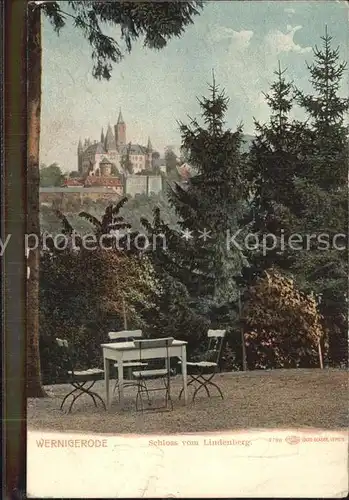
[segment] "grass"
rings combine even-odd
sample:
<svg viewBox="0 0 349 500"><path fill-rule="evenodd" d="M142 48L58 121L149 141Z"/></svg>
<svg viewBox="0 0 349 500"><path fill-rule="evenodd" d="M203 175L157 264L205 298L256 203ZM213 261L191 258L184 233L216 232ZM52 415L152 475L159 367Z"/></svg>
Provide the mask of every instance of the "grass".
<svg viewBox="0 0 349 500"><path fill-rule="evenodd" d="M327 369L323 370L315 369L309 370L300 369L225 373L217 375L216 380L224 395L224 401L213 392L214 397L208 398L205 391L200 392L195 401L185 406L182 401L178 401L178 395L181 388L181 376L176 376L171 383L171 390L174 408L171 412L135 412L136 388L125 388L125 407L123 411L119 411L117 401L113 401L111 409L106 413L101 406L95 408L92 399L84 395L76 403L71 414L66 414L59 409L62 398L71 388L66 385L46 386L50 397L39 399L29 399L27 409L27 422L28 430L47 430L54 431L123 434L160 434L206 432L253 428L303 428L344 429L348 428L348 375L346 370ZM95 384L96 391L105 399L104 381L100 381ZM192 393L189 387L189 398Z"/></svg>

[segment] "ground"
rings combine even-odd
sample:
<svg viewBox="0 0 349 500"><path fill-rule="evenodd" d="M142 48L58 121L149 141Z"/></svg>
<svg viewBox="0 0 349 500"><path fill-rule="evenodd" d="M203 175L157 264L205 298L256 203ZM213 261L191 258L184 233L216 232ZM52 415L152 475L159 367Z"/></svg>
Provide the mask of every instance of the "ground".
<svg viewBox="0 0 349 500"><path fill-rule="evenodd" d="M239 429L276 428L301 428L346 429L348 425L348 371L331 369L319 370L306 370L300 369L225 373L217 375L216 381L224 394L224 400L216 396L208 398L204 391L186 407L177 397L181 388L181 377L176 375L171 382L171 388L174 410L169 412L147 412L143 414L135 411L135 388L125 388L125 407L123 411L119 411L117 401L113 402L111 409L106 413L101 407L95 408L91 398L83 396L76 403L71 414L64 414L59 408L61 400L70 389L68 385L46 386L49 397L40 399L28 399L27 422L28 430L74 431L78 432L122 434L149 434L153 433L162 434L218 431ZM100 381L95 384L96 390L104 399L104 381ZM189 387L189 397L193 394Z"/></svg>

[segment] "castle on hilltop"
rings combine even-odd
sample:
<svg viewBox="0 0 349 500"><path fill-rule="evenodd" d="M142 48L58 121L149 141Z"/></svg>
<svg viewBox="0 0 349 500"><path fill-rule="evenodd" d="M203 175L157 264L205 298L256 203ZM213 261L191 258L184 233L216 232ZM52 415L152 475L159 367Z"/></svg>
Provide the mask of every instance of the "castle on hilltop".
<svg viewBox="0 0 349 500"><path fill-rule="evenodd" d="M126 124L120 111L117 123L114 127L114 134L110 123L105 136L102 128L100 141L91 142L90 139L85 139L84 145L80 139L79 141L77 154L78 156L78 171L82 177L91 176L126 176L132 174L136 174L145 170L153 169L153 148L149 137L147 146L143 146L138 144L127 143L126 134Z"/></svg>

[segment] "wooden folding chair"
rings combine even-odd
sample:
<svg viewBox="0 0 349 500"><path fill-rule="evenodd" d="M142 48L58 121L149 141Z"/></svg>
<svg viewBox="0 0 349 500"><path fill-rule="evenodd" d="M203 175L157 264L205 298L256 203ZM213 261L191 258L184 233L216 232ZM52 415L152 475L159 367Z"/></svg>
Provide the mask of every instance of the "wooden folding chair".
<svg viewBox="0 0 349 500"><path fill-rule="evenodd" d="M218 372L226 330L214 330L210 329L207 334L208 338L208 343L207 350L201 355L199 360L195 361L187 361L187 371L190 378L187 386L194 385L195 389L193 396L193 401L200 390L205 390L208 397L210 397L209 387L213 387L217 389L222 399L224 399L222 392L216 383L212 381L215 376ZM183 388L179 395L179 400L183 392Z"/></svg>
<svg viewBox="0 0 349 500"><path fill-rule="evenodd" d="M91 397L96 407L97 407L96 399L101 402L106 411L106 407L104 401L97 393L91 390L97 380L101 380L104 376L104 370L97 368L90 368L86 370L75 370L74 365L74 356L73 351L67 340L56 338L56 341L59 347L62 348L63 356L62 358L70 384L73 386L73 390L65 396L61 404L60 409L63 410L64 405L70 396L72 396L72 401L67 412L70 413L74 404L78 398L85 394ZM87 388L85 384L89 384Z"/></svg>
<svg viewBox="0 0 349 500"><path fill-rule="evenodd" d="M151 357L153 361L160 359L165 360L165 367L157 369L149 369L133 372L133 376L137 381L138 390L136 400L136 410L139 411L161 409L172 410L173 406L170 389L170 384L171 370L170 363L169 348L172 344L174 339L172 337L168 338L158 339L136 340L134 342L136 347L140 349L140 359L141 361L145 350L149 350L154 349L154 357ZM148 393L163 391L165 392L165 405L162 407L154 407ZM164 383L159 387L149 387L149 380L160 379ZM155 349L159 348L165 348L164 356L160 357ZM144 407L143 402L143 396L145 393L147 397L147 408ZM146 356L149 360L149 351Z"/></svg>
<svg viewBox="0 0 349 500"><path fill-rule="evenodd" d="M140 338L143 336L142 330L138 329L139 330L125 330L117 332L109 332L108 335L109 339L118 342L125 342ZM124 381L123 385L124 387L137 386L137 382L133 381L133 374L132 370L138 368L146 367L147 363L139 361L129 361L123 363L123 367L127 370L129 379L128 383ZM113 391L113 395L118 387L119 382L117 377ZM117 369L118 365L116 362L113 366Z"/></svg>

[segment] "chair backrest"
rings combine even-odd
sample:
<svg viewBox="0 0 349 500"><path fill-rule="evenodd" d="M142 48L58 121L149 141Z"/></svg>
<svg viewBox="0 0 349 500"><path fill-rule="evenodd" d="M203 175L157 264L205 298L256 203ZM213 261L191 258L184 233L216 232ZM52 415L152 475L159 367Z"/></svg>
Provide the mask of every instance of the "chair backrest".
<svg viewBox="0 0 349 500"><path fill-rule="evenodd" d="M143 336L142 330L138 329L139 330L126 330L115 332L114 331L108 332L108 335L110 340L122 341L126 341L131 340L135 338L139 338Z"/></svg>
<svg viewBox="0 0 349 500"><path fill-rule="evenodd" d="M206 354L207 360L219 364L222 352L223 343L225 338L226 330L219 330L209 329L207 335L209 340L207 349Z"/></svg>
<svg viewBox="0 0 349 500"><path fill-rule="evenodd" d="M56 338L56 342L57 344L62 350L64 354L62 357L62 359L64 363L64 368L66 372L71 371L73 375L74 373L74 365L72 351L71 347L68 342L68 341L64 339Z"/></svg>
<svg viewBox="0 0 349 500"><path fill-rule="evenodd" d="M135 347L139 349L140 349L140 360L141 362L143 358L142 356L142 352L146 349L166 347L166 358L168 363L170 359L169 352L168 348L172 345L174 338L172 337L166 337L168 338L154 339L134 340ZM154 355L153 360L154 360L158 359L156 355Z"/></svg>

